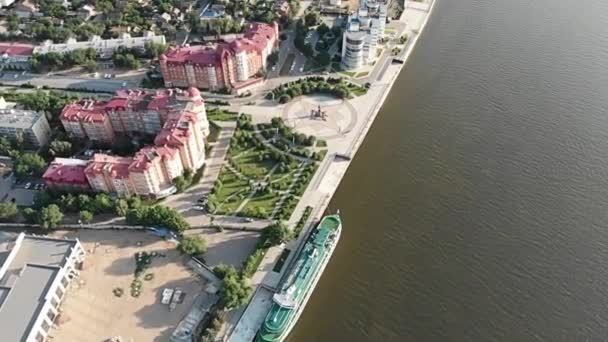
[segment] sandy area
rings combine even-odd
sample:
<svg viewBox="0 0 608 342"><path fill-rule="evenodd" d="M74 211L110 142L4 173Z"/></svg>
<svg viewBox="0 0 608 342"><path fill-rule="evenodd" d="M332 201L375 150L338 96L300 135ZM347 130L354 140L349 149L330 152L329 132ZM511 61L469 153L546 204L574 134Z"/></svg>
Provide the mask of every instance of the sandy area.
<svg viewBox="0 0 608 342"><path fill-rule="evenodd" d="M50 332L54 341L69 342L92 342L103 341L114 336L121 336L124 341L166 341L179 321L183 318L204 286L204 282L188 269L184 264L184 258L176 249L174 244L160 239L144 232L116 231L93 231L82 230L75 232L58 232L54 235L78 237L87 253L84 269L78 280L74 281L61 307L66 321L61 323ZM137 298L130 296L130 284L134 277L135 263L134 254L140 251L165 253L166 257L153 258L150 266L144 273L154 273L154 278L149 281L143 280L141 295ZM160 303L161 293L164 287L181 288L185 293L184 301L171 313L166 305ZM116 287L121 287L125 291L121 298L115 296L112 291Z"/></svg>

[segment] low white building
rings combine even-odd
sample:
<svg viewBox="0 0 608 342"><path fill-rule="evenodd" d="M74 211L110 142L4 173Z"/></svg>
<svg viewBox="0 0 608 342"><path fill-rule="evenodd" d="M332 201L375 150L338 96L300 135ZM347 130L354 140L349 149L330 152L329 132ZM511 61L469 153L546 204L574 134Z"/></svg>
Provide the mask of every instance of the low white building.
<svg viewBox="0 0 608 342"><path fill-rule="evenodd" d="M14 3L16 1L14 0L0 0L0 7L7 7Z"/></svg>
<svg viewBox="0 0 608 342"><path fill-rule="evenodd" d="M78 277L80 268L86 253L78 240L58 239L46 237L31 236L20 233L16 240L0 243L0 255L3 261L0 267L0 330L2 334L2 341L43 342L47 340L47 335L59 312L59 307L72 280Z"/></svg>
<svg viewBox="0 0 608 342"><path fill-rule="evenodd" d="M91 48L96 50L99 55L104 55L111 56L118 47L135 48L143 49L146 43L152 42L159 44L166 44L165 35L156 35L151 31L146 31L142 37L133 37L128 33L122 33L119 38L111 39L102 39L98 36L93 36L89 41L77 41L71 37L66 43L60 43L56 44L51 41L45 41L42 45L38 46L34 49L34 53L43 54L51 52L64 53L75 50Z"/></svg>

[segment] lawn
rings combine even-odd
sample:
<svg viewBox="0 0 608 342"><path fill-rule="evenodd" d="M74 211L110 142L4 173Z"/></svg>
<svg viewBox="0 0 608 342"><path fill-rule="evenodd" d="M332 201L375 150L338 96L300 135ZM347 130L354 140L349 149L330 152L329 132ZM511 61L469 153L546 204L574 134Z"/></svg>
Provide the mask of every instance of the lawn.
<svg viewBox="0 0 608 342"><path fill-rule="evenodd" d="M233 195L241 193L246 197L249 193L249 185L247 181L238 177L231 171L225 167L220 171L219 179L222 183L221 188L215 188L215 197L219 206L217 209L217 213L231 213L237 208L241 201L238 195L231 198L229 202L224 202Z"/></svg>
<svg viewBox="0 0 608 342"><path fill-rule="evenodd" d="M207 111L207 116L208 120L213 121L234 121L238 118L238 113L218 108L213 108L208 110Z"/></svg>
<svg viewBox="0 0 608 342"><path fill-rule="evenodd" d="M270 215L272 212L277 202L280 198L280 195L276 193L267 194L263 194L259 192L256 192L253 197L249 200L245 206L242 211L245 214L250 212L255 211L263 210L266 214Z"/></svg>
<svg viewBox="0 0 608 342"><path fill-rule="evenodd" d="M238 158L234 158L234 162L240 167L239 171L246 176L250 178L256 179L260 179L267 175L271 170L276 163L274 161L266 159L267 160L259 161L258 158L260 152L249 150L240 155Z"/></svg>
<svg viewBox="0 0 608 342"><path fill-rule="evenodd" d="M367 71L363 72L357 73L355 77L358 78L360 78L365 77L369 75L369 73L370 72Z"/></svg>
<svg viewBox="0 0 608 342"><path fill-rule="evenodd" d="M209 200L209 211L218 214L237 215L250 217L269 218L284 193L292 184L301 164L299 160L282 152L267 147L253 132L255 126L251 124L251 119L245 116L240 118L237 130L229 151L229 166L225 166L220 172L219 181L215 185ZM297 196L306 187L318 163L313 164L307 167L291 190L291 201L285 202L275 218L279 217L283 219L289 216L297 203ZM266 182L261 182L274 170ZM298 136L299 139L304 141L307 137ZM240 206L244 207L237 213L236 211ZM255 186L256 190L252 193ZM237 171L238 175L233 170Z"/></svg>

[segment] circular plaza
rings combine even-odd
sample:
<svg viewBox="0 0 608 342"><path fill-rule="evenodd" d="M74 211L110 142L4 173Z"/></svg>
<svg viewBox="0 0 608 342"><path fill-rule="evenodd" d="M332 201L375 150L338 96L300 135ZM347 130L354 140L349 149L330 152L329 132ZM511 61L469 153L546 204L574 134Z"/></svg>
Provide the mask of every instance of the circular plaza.
<svg viewBox="0 0 608 342"><path fill-rule="evenodd" d="M286 124L294 128L299 132L309 135L313 135L321 139L331 139L336 137L340 137L349 132L355 127L357 120L357 112L353 105L347 100L339 99L332 96L323 95L299 96L283 108L282 117Z"/></svg>

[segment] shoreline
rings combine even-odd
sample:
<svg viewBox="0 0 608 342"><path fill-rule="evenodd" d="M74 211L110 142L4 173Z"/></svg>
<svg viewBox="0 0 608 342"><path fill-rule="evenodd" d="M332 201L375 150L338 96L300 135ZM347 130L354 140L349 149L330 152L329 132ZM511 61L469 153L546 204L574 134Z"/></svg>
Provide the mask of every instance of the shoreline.
<svg viewBox="0 0 608 342"><path fill-rule="evenodd" d="M286 273L290 268L295 255L299 253L305 239L326 211L332 198L339 186L354 157L361 146L402 70L406 65L431 16L437 0L430 0L422 4L428 4L428 8L421 23L405 45L403 54L399 56L389 56L383 65L376 66L381 72L380 78L370 81L371 85L370 89L379 90L378 94L366 94L359 100L369 103L363 115L364 123L348 135L355 134L352 141L348 144L346 150L334 150L325 157L293 212L287 226L293 226L306 206L310 206L314 208L305 226L298 239L283 247L279 246L269 249L258 270L251 279L255 290L250 302L242 309L237 321L228 331L223 340L238 342L251 341L262 323L267 313L260 303L271 299L272 292L281 281ZM271 270L278 257L286 247L292 250L279 275L272 275ZM407 11L420 11L420 9L406 6L411 2L406 0L404 4L404 10L398 21L403 21ZM403 59L404 64L393 64L392 61L395 57ZM337 155L348 156L348 160L336 160Z"/></svg>

